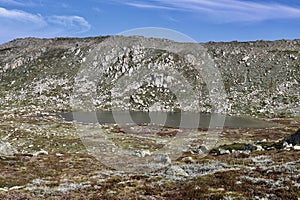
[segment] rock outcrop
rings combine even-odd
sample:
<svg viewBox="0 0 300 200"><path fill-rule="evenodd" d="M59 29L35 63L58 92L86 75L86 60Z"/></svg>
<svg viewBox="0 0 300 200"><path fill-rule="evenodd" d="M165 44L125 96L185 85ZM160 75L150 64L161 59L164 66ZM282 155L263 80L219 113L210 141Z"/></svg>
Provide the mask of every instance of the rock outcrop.
<svg viewBox="0 0 300 200"><path fill-rule="evenodd" d="M298 146L300 145L300 129L298 129L295 133L285 138L284 137L283 143L286 143L287 145Z"/></svg>
<svg viewBox="0 0 300 200"><path fill-rule="evenodd" d="M9 143L7 142L1 142L0 140L0 156L12 156L17 153L19 152Z"/></svg>

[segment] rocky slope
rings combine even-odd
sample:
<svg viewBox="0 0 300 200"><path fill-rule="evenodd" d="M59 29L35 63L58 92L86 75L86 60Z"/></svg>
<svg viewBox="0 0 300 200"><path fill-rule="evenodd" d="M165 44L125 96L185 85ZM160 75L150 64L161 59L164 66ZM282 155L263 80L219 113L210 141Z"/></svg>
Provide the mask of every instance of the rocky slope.
<svg viewBox="0 0 300 200"><path fill-rule="evenodd" d="M19 114L52 113L70 111L74 108L70 102L74 98L78 100L85 91L77 94L76 81L83 84L81 88L90 89L87 84L92 82L87 79L78 80L78 74L90 59L90 54L103 42L110 37L96 37L92 38L67 38L39 39L33 38L19 39L0 45L0 109L2 114ZM224 101L224 111L231 115L276 116L299 116L300 87L300 40L289 41L285 40L278 41L263 41L249 42L209 43L199 44L208 54L215 64L221 75L227 97ZM186 104L199 106L201 112L209 112L216 111L207 86L207 81L199 71L195 70L194 66L181 56L175 53L159 49L134 47L125 48L118 52L106 70L101 73L102 77L96 82L95 91L91 99L94 107L100 110L108 110L116 108L138 110L163 110L167 111L186 110L192 110ZM151 68L150 62L157 69L157 73L152 78L144 79L142 84L133 86L135 93L130 93L127 97L115 95L112 91L120 78L137 70ZM165 70L166 66L178 73L188 81L196 95L193 102L179 105L178 98L170 88L168 84L177 84L177 80L169 76L160 77L159 73ZM166 40L151 39L152 43L162 43ZM125 43L135 38L120 37ZM97 60L96 67L97 69L101 60ZM138 38L146 41L150 39ZM112 52L117 49L112 48Z"/></svg>

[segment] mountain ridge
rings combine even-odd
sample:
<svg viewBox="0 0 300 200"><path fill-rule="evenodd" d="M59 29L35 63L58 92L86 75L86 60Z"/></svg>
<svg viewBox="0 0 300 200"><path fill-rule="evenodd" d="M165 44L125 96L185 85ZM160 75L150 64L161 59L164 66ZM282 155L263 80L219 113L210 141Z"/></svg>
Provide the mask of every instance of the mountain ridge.
<svg viewBox="0 0 300 200"><path fill-rule="evenodd" d="M221 74L227 96L226 107L228 115L244 115L274 117L287 116L298 116L300 96L299 88L300 80L300 39L296 40L259 41L249 42L218 42L198 43L214 61L215 65ZM99 37L77 38L57 38L47 39L31 38L19 39L0 45L0 51L1 101L0 110L4 113L24 114L35 113L53 113L71 111L70 101L73 96L75 79L80 68L91 51L110 36ZM141 50L141 54L158 56L149 62L155 63L161 69L170 62L178 72L184 75L202 96L199 101L201 112L214 112L213 106L210 101L208 92L203 78L196 78L193 67L173 53L147 49ZM151 83L157 81L157 74L153 80L149 80L146 88L141 88L140 93L133 97L131 102L121 105L121 109L143 110L157 102L163 105L153 110L173 111L186 110L176 104L176 98L166 89L164 95L160 95L159 89ZM145 65L150 63L143 58L132 67L132 58L127 57L123 52L119 52L120 61L111 67L111 71L105 73L109 77L121 77L131 70L135 70L137 64ZM111 109L111 100L110 88L104 88L101 85L99 94L107 98L95 99L95 107L100 110ZM115 83L107 81L105 85L109 86ZM158 43L166 40L152 39ZM119 36L125 41L131 38ZM143 93L155 95L143 97ZM128 52L136 50L128 48ZM120 64L126 68L119 68ZM122 74L119 70L125 70ZM169 57L173 58L166 62ZM140 40L149 40L145 38Z"/></svg>

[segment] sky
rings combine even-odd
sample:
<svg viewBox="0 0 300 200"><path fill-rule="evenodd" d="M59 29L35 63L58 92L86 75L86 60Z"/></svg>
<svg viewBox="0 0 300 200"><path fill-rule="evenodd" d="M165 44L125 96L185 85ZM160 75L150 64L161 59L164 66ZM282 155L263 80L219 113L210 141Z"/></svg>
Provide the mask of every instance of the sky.
<svg viewBox="0 0 300 200"><path fill-rule="evenodd" d="M300 38L300 0L225 0L146 0L142 1L134 0L23 0L0 0L0 44L7 42L16 38L33 37L47 38L56 37L79 37L113 35L129 30L137 28L150 27L157 27L171 29L185 34L198 42L219 41L242 41L265 40L290 39Z"/></svg>

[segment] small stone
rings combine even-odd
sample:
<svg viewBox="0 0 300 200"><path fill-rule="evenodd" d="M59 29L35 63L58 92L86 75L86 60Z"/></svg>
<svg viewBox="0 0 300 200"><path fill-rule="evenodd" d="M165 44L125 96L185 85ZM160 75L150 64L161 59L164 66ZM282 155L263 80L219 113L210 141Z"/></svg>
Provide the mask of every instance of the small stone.
<svg viewBox="0 0 300 200"><path fill-rule="evenodd" d="M246 56L241 60L247 62L250 57L248 56Z"/></svg>
<svg viewBox="0 0 300 200"><path fill-rule="evenodd" d="M241 185L243 183L241 181L237 181L236 183L237 185Z"/></svg>
<svg viewBox="0 0 300 200"><path fill-rule="evenodd" d="M0 142L0 155L5 156L12 156L17 153L19 152L9 143L7 142Z"/></svg>
<svg viewBox="0 0 300 200"><path fill-rule="evenodd" d="M297 60L298 59L297 56L296 56L292 54L290 54L289 57L294 60Z"/></svg>
<svg viewBox="0 0 300 200"><path fill-rule="evenodd" d="M209 152L208 148L204 145L200 145L196 150L197 153L200 154L205 154L209 153Z"/></svg>
<svg viewBox="0 0 300 200"><path fill-rule="evenodd" d="M0 188L0 193L2 191L3 192L7 192L9 190L6 188Z"/></svg>
<svg viewBox="0 0 300 200"><path fill-rule="evenodd" d="M94 184L94 189L99 190L97 189L101 189L101 186L95 185Z"/></svg>
<svg viewBox="0 0 300 200"><path fill-rule="evenodd" d="M42 151L38 151L34 153L33 152L33 156L44 155L48 155L48 152L44 150L40 150Z"/></svg>
<svg viewBox="0 0 300 200"><path fill-rule="evenodd" d="M300 145L296 145L292 148L295 150L300 150Z"/></svg>
<svg viewBox="0 0 300 200"><path fill-rule="evenodd" d="M257 151L263 151L264 150L262 146L260 145L256 145Z"/></svg>
<svg viewBox="0 0 300 200"><path fill-rule="evenodd" d="M107 193L113 195L117 193L116 191L111 190Z"/></svg>
<svg viewBox="0 0 300 200"><path fill-rule="evenodd" d="M158 155L154 158L154 160L155 162L163 164L171 164L171 160L169 156L165 154L160 154Z"/></svg>
<svg viewBox="0 0 300 200"><path fill-rule="evenodd" d="M24 188L26 186L14 186L10 188L8 189L10 190L18 190Z"/></svg>
<svg viewBox="0 0 300 200"><path fill-rule="evenodd" d="M288 142L283 142L283 145L282 145L285 150L289 150L294 147L292 146L294 145L290 144L286 143Z"/></svg>
<svg viewBox="0 0 300 200"><path fill-rule="evenodd" d="M182 160L183 162L188 163L195 163L195 161L192 157L188 156L190 157L184 157Z"/></svg>
<svg viewBox="0 0 300 200"><path fill-rule="evenodd" d="M174 176L185 176L185 177L189 176L187 172L184 171L181 167L177 166L171 166L166 172L166 174Z"/></svg>
<svg viewBox="0 0 300 200"><path fill-rule="evenodd" d="M219 149L217 154L219 155L230 154L230 151L229 150Z"/></svg>
<svg viewBox="0 0 300 200"><path fill-rule="evenodd" d="M152 155L150 154L152 153L148 150L142 150L138 151L134 154L139 157L144 157Z"/></svg>

